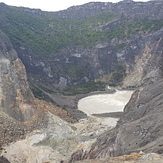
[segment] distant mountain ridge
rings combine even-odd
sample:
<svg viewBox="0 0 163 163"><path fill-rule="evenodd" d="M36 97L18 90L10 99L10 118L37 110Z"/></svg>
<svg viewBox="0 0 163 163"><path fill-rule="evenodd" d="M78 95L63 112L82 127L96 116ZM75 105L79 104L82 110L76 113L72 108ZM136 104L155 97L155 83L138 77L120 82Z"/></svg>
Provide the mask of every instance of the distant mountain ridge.
<svg viewBox="0 0 163 163"><path fill-rule="evenodd" d="M90 16L92 16L103 13L112 13L120 15L123 15L132 18L143 18L158 19L162 19L163 15L163 1L155 1L139 2L135 2L131 0L125 0L117 3L105 2L92 2L79 6L75 6L71 7L66 10L61 11L54 13L64 18L79 19L84 19Z"/></svg>
<svg viewBox="0 0 163 163"><path fill-rule="evenodd" d="M107 2L90 2L83 5L79 5L70 7L67 9L59 11L51 12L42 11L41 9L33 9L22 7L22 10L36 14L40 15L45 14L45 15L49 14L61 16L62 18L75 19L84 19L88 17L97 15L105 13L109 14L110 13L127 16L131 18L145 18L145 17L153 19L162 19L163 13L162 11L163 7L163 1L161 0L153 0L145 2L139 1L141 2L137 2L130 0L124 0L117 3Z"/></svg>

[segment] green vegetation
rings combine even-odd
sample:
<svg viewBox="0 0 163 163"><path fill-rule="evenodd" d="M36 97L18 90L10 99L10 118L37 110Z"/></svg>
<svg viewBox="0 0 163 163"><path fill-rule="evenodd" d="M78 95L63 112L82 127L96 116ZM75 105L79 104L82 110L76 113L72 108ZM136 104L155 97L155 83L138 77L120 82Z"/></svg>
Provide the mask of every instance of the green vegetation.
<svg viewBox="0 0 163 163"><path fill-rule="evenodd" d="M94 16L91 16L86 19L82 20L73 20L65 19L61 18L56 15L52 14L35 14L22 10L24 9L13 7L9 7L5 8L0 8L0 26L1 30L5 32L9 36L11 40L14 45L23 46L27 47L38 53L43 54L55 54L60 50L68 46L76 46L89 47L93 46L97 42L103 40L109 40L115 37L127 37L131 35L136 33L143 32L154 31L162 28L163 24L163 20L134 19L130 19L124 18L116 25L115 25L110 29L106 31L100 31L96 29L101 26L106 25L117 17L117 15L111 14L102 14Z"/></svg>
<svg viewBox="0 0 163 163"><path fill-rule="evenodd" d="M89 63L85 61L81 60L80 61L76 61L73 63L68 64L68 62L65 66L64 64L64 68L63 68L61 73L62 75L66 75L68 74L70 78L79 78L77 77L81 78L81 75L82 77L85 73L86 75L88 71L89 73Z"/></svg>
<svg viewBox="0 0 163 163"><path fill-rule="evenodd" d="M132 19L122 18L121 22L115 26L110 30L106 31L105 34L106 35L108 39L112 39L117 37L118 38L128 37L135 34L144 33L155 31L156 31L162 28L163 26L163 20L157 20L141 19Z"/></svg>
<svg viewBox="0 0 163 163"><path fill-rule="evenodd" d="M36 53L47 55L56 53L68 46L76 46L89 47L93 46L97 42L103 40L110 40L116 37L120 38L123 37L127 37L134 34L153 31L160 29L163 25L163 20L134 19L130 19L124 18L121 19L118 24L114 25L107 31L102 31L98 30L98 27L103 26L116 19L117 15L113 14L100 14L95 16L91 16L86 19L82 20L73 20L61 18L54 14L36 14L26 11L21 8L11 7L1 7L0 12L0 26L1 30L5 32L10 38L14 46L15 45L27 47L32 50ZM121 44L119 48L124 47Z"/></svg>
<svg viewBox="0 0 163 163"><path fill-rule="evenodd" d="M31 89L35 97L39 99L44 99L44 97L42 91L38 89L33 88Z"/></svg>
<svg viewBox="0 0 163 163"><path fill-rule="evenodd" d="M11 40L14 45L23 46L27 47L41 54L53 54L66 47L67 46L81 45L82 46L90 46L103 37L102 32L93 29L108 22L115 18L116 16L112 14L108 15L101 15L95 16L85 20L76 21L60 18L56 15L46 14L39 15L27 12L22 9L13 7L8 7L6 8L1 8L0 13L0 22L1 20L0 26L1 30L5 32L9 36Z"/></svg>
<svg viewBox="0 0 163 163"><path fill-rule="evenodd" d="M126 75L126 69L125 68L121 66L117 66L113 71L111 75L111 79L109 85L111 86L115 86L121 83Z"/></svg>
<svg viewBox="0 0 163 163"><path fill-rule="evenodd" d="M81 94L85 94L95 91L104 91L105 89L106 84L101 82L88 82L84 83L68 87L64 90L63 94L66 95L72 95Z"/></svg>
<svg viewBox="0 0 163 163"><path fill-rule="evenodd" d="M70 95L85 94L95 91L104 91L106 86L107 85L103 82L97 81L99 82L95 82L91 81L93 82L86 82L81 84L77 84L72 86L67 86L64 88L58 88L60 87L56 88L51 88L42 84L38 84L38 87L42 89L38 89L33 87L32 90L33 93L35 97L40 99L47 100L49 100L44 96L46 95L42 92L45 91L47 93L52 94L59 93L63 95L68 95L68 96ZM42 90L44 91L41 91Z"/></svg>

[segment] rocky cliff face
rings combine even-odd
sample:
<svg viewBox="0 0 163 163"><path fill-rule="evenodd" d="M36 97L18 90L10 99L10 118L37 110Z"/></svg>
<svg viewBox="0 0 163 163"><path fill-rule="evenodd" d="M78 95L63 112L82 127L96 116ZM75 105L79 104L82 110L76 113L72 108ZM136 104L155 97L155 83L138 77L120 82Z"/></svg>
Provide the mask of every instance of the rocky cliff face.
<svg viewBox="0 0 163 163"><path fill-rule="evenodd" d="M163 50L162 48L163 42L162 37L163 39L163 30L156 32L149 35L143 35L135 39L126 50L126 54L128 54L124 60L126 62L130 54L133 58L133 61L132 59L128 62L126 66L127 66L126 71L127 69L127 77L124 79L123 84L125 87L128 86L141 86L157 80L162 77L161 76L162 72L161 68L162 64L162 55Z"/></svg>
<svg viewBox="0 0 163 163"><path fill-rule="evenodd" d="M0 145L10 142L11 142L18 138L23 138L25 133L27 130L27 126L20 122L26 121L30 119L36 112L36 110L30 106L30 104L34 98L33 94L32 93L29 88L26 75L25 68L20 59L18 59L16 51L14 50L12 45L8 37L4 36L6 35L0 31L0 85L0 99L1 97L0 108L1 123L0 127L1 129L1 134Z"/></svg>
<svg viewBox="0 0 163 163"><path fill-rule="evenodd" d="M53 84L68 85L72 85L84 82L92 81L101 77L107 76L113 72L118 66L122 66L125 71L127 76L125 79L120 77L119 76L120 80L124 79L123 85L126 87L139 86L143 84L151 81L156 80L161 77L161 73L160 69L161 65L163 39L163 30L147 34L142 34L136 35L130 38L120 39L116 38L108 42L101 42L90 48L85 49L76 47L74 48L69 48L58 54L54 56L48 56L39 60L34 57L34 55L28 53L26 49L17 49L19 57L21 58L25 65L29 74L37 81L45 83ZM117 81L115 80L111 83L115 83L119 80L117 77Z"/></svg>
<svg viewBox="0 0 163 163"><path fill-rule="evenodd" d="M5 112L6 113L10 116L20 121L25 121L31 118L35 111L35 110L28 106L28 103L31 103L34 98L34 97L30 89L28 84L27 79L25 68L24 66L18 57L16 52L13 48L8 38L1 32L0 35L0 45L1 49L0 54L0 63L1 67L0 68L1 74L0 78L1 84L1 88L0 86L1 92L0 96L1 100L1 111Z"/></svg>
<svg viewBox="0 0 163 163"><path fill-rule="evenodd" d="M103 158L113 156L117 156L130 153L136 151L153 152L162 153L162 141L163 137L162 136L163 131L162 128L162 103L163 105L162 99L163 93L162 89L163 85L163 80L159 80L153 84L148 85L141 91L136 91L129 102L126 106L124 110L124 115L120 120L116 128L111 131L105 133L101 135L94 145L89 149L83 149L73 154L69 162L73 162L76 160L99 158Z"/></svg>
<svg viewBox="0 0 163 163"><path fill-rule="evenodd" d="M49 124L50 119L48 117L50 111L53 117L54 114L61 117L63 119L70 122L74 122L75 119L66 111L51 104L34 98L33 94L30 89L27 79L25 67L21 61L17 56L17 54L12 45L9 39L5 34L0 31L0 131L1 129L0 136L0 147L4 144L9 143L18 139L23 138L29 132L35 129L39 129L46 128Z"/></svg>

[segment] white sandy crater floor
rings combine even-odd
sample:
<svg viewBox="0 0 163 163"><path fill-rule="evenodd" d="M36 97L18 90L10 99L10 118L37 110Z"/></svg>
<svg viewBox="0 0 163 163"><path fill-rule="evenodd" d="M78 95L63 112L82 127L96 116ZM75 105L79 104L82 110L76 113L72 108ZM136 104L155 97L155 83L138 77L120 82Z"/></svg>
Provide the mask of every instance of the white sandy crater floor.
<svg viewBox="0 0 163 163"><path fill-rule="evenodd" d="M87 120L83 120L82 124L81 122L76 124L75 125L82 134L92 132L90 131L94 132L94 134L98 136L99 135L103 132L107 130L115 127L119 118L104 117L98 118L100 117L95 117L91 114L98 114L116 112L123 112L124 106L126 105L130 98L133 92L134 91L118 91L118 90L113 94L102 94L89 96L82 99L78 102L78 109L86 113L90 118Z"/></svg>
<svg viewBox="0 0 163 163"><path fill-rule="evenodd" d="M106 94L94 95L86 97L80 100L78 104L78 109L84 112L89 116L91 116L93 114L109 113L112 112L122 112L124 107L129 100L133 91L117 91L113 94Z"/></svg>

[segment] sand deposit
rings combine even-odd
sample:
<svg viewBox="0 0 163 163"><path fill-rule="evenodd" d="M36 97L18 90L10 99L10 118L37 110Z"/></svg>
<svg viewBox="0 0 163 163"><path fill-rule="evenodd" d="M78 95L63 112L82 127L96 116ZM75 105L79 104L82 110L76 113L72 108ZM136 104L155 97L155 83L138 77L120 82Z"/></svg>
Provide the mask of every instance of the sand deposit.
<svg viewBox="0 0 163 163"><path fill-rule="evenodd" d="M86 97L80 100L78 104L78 109L84 112L89 116L91 116L93 114L107 113L114 112L122 112L125 105L126 105L130 98L133 91L117 91L113 94L106 94L94 95Z"/></svg>

